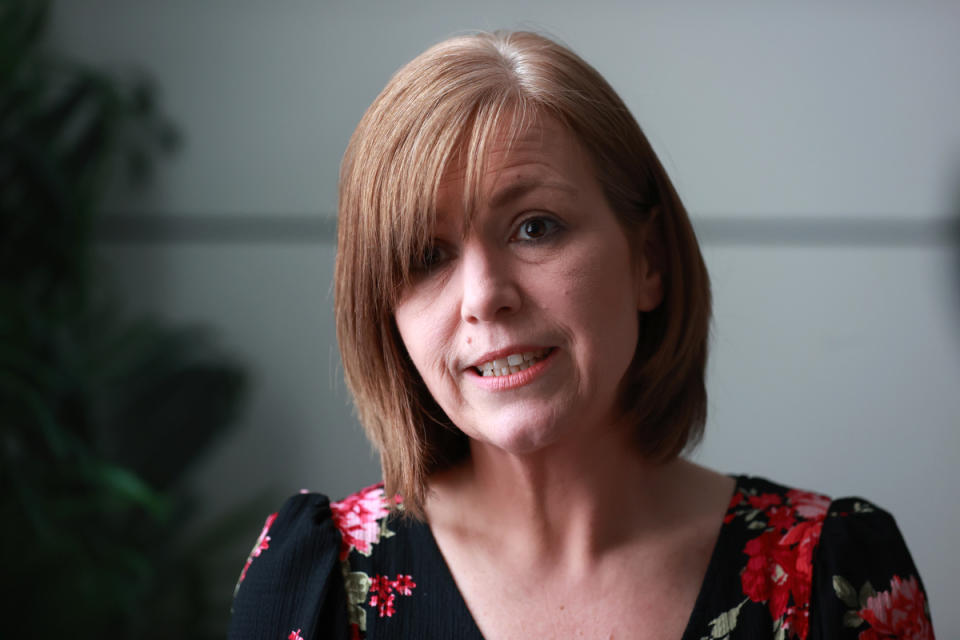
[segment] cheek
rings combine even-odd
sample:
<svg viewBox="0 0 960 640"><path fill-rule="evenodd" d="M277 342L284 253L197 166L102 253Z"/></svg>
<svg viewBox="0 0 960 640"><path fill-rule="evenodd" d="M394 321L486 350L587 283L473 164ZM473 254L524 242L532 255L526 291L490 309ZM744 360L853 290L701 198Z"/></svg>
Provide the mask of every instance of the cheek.
<svg viewBox="0 0 960 640"><path fill-rule="evenodd" d="M424 331L415 307L409 302L404 302L395 309L394 318L400 337L408 355L417 369L422 375L424 344Z"/></svg>
<svg viewBox="0 0 960 640"><path fill-rule="evenodd" d="M442 308L441 304L426 304L419 298L402 301L395 310L394 317L400 336L409 356L421 377L433 393L439 377L444 373L445 353L444 346L449 343L449 337L445 335Z"/></svg>
<svg viewBox="0 0 960 640"><path fill-rule="evenodd" d="M577 318L573 338L580 343L579 348L585 351L584 357L597 361L597 366L614 372L626 367L632 359L638 338L638 318L631 267L626 259L614 254L613 259L599 260L595 258L603 253L594 254L594 259L581 263L581 268L567 274L561 302L570 318Z"/></svg>
<svg viewBox="0 0 960 640"><path fill-rule="evenodd" d="M602 247L594 251L579 256L560 267L546 279L544 288L547 296L552 296L555 302L564 306L576 317L588 317L602 325L627 316L635 315L636 308L634 286L631 268L627 260L617 252L606 256Z"/></svg>

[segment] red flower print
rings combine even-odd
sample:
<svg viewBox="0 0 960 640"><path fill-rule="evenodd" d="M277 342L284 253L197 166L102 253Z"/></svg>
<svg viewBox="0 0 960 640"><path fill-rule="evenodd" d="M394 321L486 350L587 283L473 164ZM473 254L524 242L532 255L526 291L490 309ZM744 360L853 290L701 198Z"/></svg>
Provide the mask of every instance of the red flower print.
<svg viewBox="0 0 960 640"><path fill-rule="evenodd" d="M773 506L767 513L769 526L773 527L776 529L783 530L791 528L796 522L795 513L794 509L788 506Z"/></svg>
<svg viewBox="0 0 960 640"><path fill-rule="evenodd" d="M744 594L754 601L761 602L768 600L771 594L772 586L781 580L782 573L778 575L773 558L773 553L776 548L776 544L780 537L776 532L768 531L747 542L743 552L750 556L741 578Z"/></svg>
<svg viewBox="0 0 960 640"><path fill-rule="evenodd" d="M934 636L931 623L925 612L925 597L915 576L910 576L906 581L894 575L890 582L890 589L879 593L869 598L864 608L859 611L860 615L872 628L859 633L858 640L879 640L891 638L907 640L933 640Z"/></svg>
<svg viewBox="0 0 960 640"><path fill-rule="evenodd" d="M395 611L393 604L395 599L395 594L393 593L392 582L388 577L376 575L371 580L370 590L372 594L369 601L370 605L378 608L380 617L391 617Z"/></svg>
<svg viewBox="0 0 960 640"><path fill-rule="evenodd" d="M391 580L388 576L375 575L371 580L370 590L371 594L369 605L377 607L379 617L392 617L396 611L394 605L397 593L404 596L412 596L412 589L416 587L410 575L398 574L396 578Z"/></svg>
<svg viewBox="0 0 960 640"><path fill-rule="evenodd" d="M331 503L332 518L341 534L340 562L345 561L350 551L354 549L365 555L369 555L372 545L379 540L380 525L379 520L389 514L388 504L384 496L383 485L380 483L362 490L338 502Z"/></svg>
<svg viewBox="0 0 960 640"><path fill-rule="evenodd" d="M748 496L748 500L751 506L756 509L760 509L762 510L775 505L779 505L783 502L779 495L772 493L767 493L754 496Z"/></svg>
<svg viewBox="0 0 960 640"><path fill-rule="evenodd" d="M291 631L287 638L287 640L304 640L302 636L300 634L301 629L297 629L296 631Z"/></svg>
<svg viewBox="0 0 960 640"><path fill-rule="evenodd" d="M399 574L394 582L394 587L398 593L405 596L412 595L412 589L417 586L412 580L411 575Z"/></svg>
<svg viewBox="0 0 960 640"><path fill-rule="evenodd" d="M269 543L271 539L268 533L270 528L278 515L277 513L273 513L266 518L263 528L246 561L242 570L236 586L239 587L240 583L244 580L248 569L252 563L253 559L260 556L263 551L269 548Z"/></svg>
<svg viewBox="0 0 960 640"><path fill-rule="evenodd" d="M733 495L728 506L728 510L731 510L739 506L743 503L744 495L739 489Z"/></svg>
<svg viewBox="0 0 960 640"><path fill-rule="evenodd" d="M737 516L735 509L742 504L745 496L741 491L737 490L732 496L728 506L727 513L724 518L723 523L728 524L734 520Z"/></svg>
<svg viewBox="0 0 960 640"><path fill-rule="evenodd" d="M814 551L819 541L823 520L808 520L800 522L791 528L783 537L780 542L781 545L796 545L795 562L793 568L795 572L807 585L812 579L813 568L812 561Z"/></svg>
<svg viewBox="0 0 960 640"><path fill-rule="evenodd" d="M819 540L830 499L805 492L790 491L785 504L776 494L763 494L747 497L751 505L762 512L754 521L761 522L766 518L766 527L761 534L747 542L743 552L750 557L741 575L743 591L754 602L766 602L772 616L783 628L788 638L806 639L809 629L809 609L813 568L812 563L813 554Z"/></svg>

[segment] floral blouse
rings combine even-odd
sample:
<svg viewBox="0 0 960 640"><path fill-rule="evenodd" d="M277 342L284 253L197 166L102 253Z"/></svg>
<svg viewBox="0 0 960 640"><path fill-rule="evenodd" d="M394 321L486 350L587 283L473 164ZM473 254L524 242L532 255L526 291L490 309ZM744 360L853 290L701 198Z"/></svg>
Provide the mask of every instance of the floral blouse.
<svg viewBox="0 0 960 640"><path fill-rule="evenodd" d="M932 640L934 636L922 582L891 514L859 498L836 499L782 486L760 478L739 476L697 600L681 640L793 639ZM229 640L283 640L482 639L480 633L455 584L427 524L396 517L384 497L382 485L375 485L337 502L305 492L288 500L278 513L270 515L243 568L235 593Z"/></svg>

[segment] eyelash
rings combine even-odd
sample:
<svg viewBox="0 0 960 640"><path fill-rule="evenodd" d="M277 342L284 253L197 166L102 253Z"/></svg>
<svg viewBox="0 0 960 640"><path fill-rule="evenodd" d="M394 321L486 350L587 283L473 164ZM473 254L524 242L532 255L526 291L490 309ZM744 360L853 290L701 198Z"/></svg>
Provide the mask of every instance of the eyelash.
<svg viewBox="0 0 960 640"><path fill-rule="evenodd" d="M550 240L552 236L563 230L562 224L550 216L542 215L534 215L520 221L514 232L510 237L508 241L534 244ZM425 274L430 272L448 260L453 252L442 242L438 242L425 247L423 255L413 263L412 270L416 273ZM523 233L530 233L524 228L531 223L543 223L547 228L538 236L525 238L517 237Z"/></svg>
<svg viewBox="0 0 960 640"><path fill-rule="evenodd" d="M543 215L534 215L523 220L518 224L517 229L511 237L510 240L514 242L523 242L534 243L541 242L549 238L553 235L562 230L560 223L552 217ZM534 222L545 223L547 228L540 236L525 238L519 238L518 235L523 232L525 227Z"/></svg>

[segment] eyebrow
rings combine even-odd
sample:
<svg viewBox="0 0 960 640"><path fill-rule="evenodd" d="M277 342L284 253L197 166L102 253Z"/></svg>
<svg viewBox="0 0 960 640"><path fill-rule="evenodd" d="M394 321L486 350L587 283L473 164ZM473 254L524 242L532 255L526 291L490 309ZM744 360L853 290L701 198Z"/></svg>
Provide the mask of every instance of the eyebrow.
<svg viewBox="0 0 960 640"><path fill-rule="evenodd" d="M490 200L490 207L495 208L501 207L524 196L530 192L541 188L562 191L569 194L574 197L578 196L579 190L571 185L563 182L547 180L543 180L539 178L521 178L494 193Z"/></svg>

